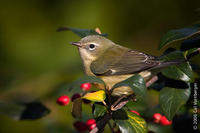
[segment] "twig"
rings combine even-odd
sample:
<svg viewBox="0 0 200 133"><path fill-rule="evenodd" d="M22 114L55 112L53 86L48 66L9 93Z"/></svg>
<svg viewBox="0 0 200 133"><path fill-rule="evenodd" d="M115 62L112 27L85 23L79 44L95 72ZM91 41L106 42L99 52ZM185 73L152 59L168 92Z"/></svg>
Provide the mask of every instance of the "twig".
<svg viewBox="0 0 200 133"><path fill-rule="evenodd" d="M123 107L131 100L133 99L135 101L137 100L132 98L136 96L134 94L129 96L125 99L123 100L121 99L114 107L115 102L111 107L111 110L114 111L115 111L122 108ZM118 100L117 99L117 101L118 101Z"/></svg>
<svg viewBox="0 0 200 133"><path fill-rule="evenodd" d="M119 104L122 99L126 97L126 95L123 95L117 99L114 103L115 104L111 105L111 110L115 110L113 109Z"/></svg>
<svg viewBox="0 0 200 133"><path fill-rule="evenodd" d="M112 111L115 111L122 108L124 106L130 101L128 100L124 100L126 101L122 101L118 103L115 107L111 108Z"/></svg>
<svg viewBox="0 0 200 133"><path fill-rule="evenodd" d="M147 80L146 87L149 87L150 86L158 80L158 76L156 75L154 76L148 81Z"/></svg>

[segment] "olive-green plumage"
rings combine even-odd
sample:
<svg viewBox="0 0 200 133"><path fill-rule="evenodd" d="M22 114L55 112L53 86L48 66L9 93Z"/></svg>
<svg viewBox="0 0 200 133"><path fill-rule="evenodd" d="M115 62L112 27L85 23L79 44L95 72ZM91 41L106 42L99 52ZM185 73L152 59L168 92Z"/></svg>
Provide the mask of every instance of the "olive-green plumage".
<svg viewBox="0 0 200 133"><path fill-rule="evenodd" d="M150 79L153 75L157 73L157 71L153 69L155 68L159 68L171 65L170 63L162 62L156 59L156 57L145 54L141 52L138 52L122 46L116 44L104 37L97 35L90 35L83 38L78 42L74 42L71 44L78 46L79 51L83 64L85 73L90 76L96 76L100 78L106 83L107 89L111 89L113 85L132 76L137 73L141 75L146 81ZM119 96L124 95L129 95L133 93L132 89L126 86L122 86L124 87L115 88L111 95L115 95ZM102 87L99 83L95 85L101 89L102 89ZM176 64L178 63L173 63Z"/></svg>

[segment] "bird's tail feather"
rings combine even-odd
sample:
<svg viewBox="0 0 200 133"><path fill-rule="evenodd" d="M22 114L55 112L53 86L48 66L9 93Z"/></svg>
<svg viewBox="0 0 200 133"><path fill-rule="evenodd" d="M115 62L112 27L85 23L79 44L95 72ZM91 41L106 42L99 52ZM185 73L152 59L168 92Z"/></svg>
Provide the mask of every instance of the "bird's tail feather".
<svg viewBox="0 0 200 133"><path fill-rule="evenodd" d="M200 54L200 48L196 48L198 49L188 55L187 54L186 59L179 59L170 61L162 62L158 65L157 66L152 68L152 69L163 68L169 66L177 65L185 62L190 61L188 60L195 56L199 54Z"/></svg>
<svg viewBox="0 0 200 133"><path fill-rule="evenodd" d="M163 68L166 67L176 65L182 64L183 63L188 61L185 59L178 59L180 60L175 60L162 62L158 65L152 68L153 69Z"/></svg>

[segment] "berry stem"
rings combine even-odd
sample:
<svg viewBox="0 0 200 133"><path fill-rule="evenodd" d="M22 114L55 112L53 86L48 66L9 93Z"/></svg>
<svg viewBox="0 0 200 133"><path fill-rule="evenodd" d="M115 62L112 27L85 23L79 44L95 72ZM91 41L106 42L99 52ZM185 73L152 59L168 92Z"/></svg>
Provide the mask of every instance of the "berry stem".
<svg viewBox="0 0 200 133"><path fill-rule="evenodd" d="M107 107L107 105L105 101L103 99L102 103Z"/></svg>

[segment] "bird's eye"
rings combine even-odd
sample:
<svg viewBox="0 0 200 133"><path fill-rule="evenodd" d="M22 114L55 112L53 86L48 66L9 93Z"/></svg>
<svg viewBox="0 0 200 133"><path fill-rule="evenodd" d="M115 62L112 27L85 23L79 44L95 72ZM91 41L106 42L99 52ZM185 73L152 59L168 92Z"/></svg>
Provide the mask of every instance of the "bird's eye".
<svg viewBox="0 0 200 133"><path fill-rule="evenodd" d="M89 50L94 50L95 49L95 45L94 44L90 44L89 46Z"/></svg>

